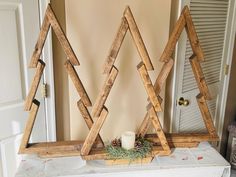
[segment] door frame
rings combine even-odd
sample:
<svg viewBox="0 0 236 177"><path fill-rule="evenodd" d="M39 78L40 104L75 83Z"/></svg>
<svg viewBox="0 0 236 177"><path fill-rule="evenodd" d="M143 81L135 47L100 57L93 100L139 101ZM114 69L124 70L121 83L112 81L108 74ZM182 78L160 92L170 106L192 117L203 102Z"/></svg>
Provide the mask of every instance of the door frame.
<svg viewBox="0 0 236 177"><path fill-rule="evenodd" d="M47 85L47 95L49 95L45 100L45 110L46 116L45 120L46 124L46 131L47 141L56 141L56 123L55 104L55 98L54 79L53 59L52 40L52 35L51 28L48 33L47 40L45 41L44 48L42 52L42 57L47 67L47 68L44 73L43 76L44 83L50 83L50 85ZM48 3L50 3L50 0L38 0L39 8L40 26L41 26Z"/></svg>
<svg viewBox="0 0 236 177"><path fill-rule="evenodd" d="M229 66L229 71L228 75L224 75L224 71L222 68L221 75L226 77L222 77L222 82L221 80L220 85L221 91L220 89L221 97L217 100L221 102L221 104L219 108L217 106L216 110L217 108L216 116L220 117L219 118L218 120L219 122L217 127L217 131L220 139L222 138L224 119L226 104L229 82L230 72L232 60L233 52L233 46L236 29L236 2L233 1L235 0L230 0L229 10L229 14L232 14L232 16L228 18L227 26L226 29L227 33L226 40L228 40L229 44L229 48L223 51L223 56L225 59L222 66L223 68L227 63ZM170 116L170 132L177 131L179 131L174 128L178 126L176 126L176 122L177 122L175 118L176 116L176 102L177 98L178 88L180 84L176 84L178 79L178 83L182 83L181 76L176 74L179 73L178 67L179 68L177 60L177 59L182 57L178 56L186 50L182 48L180 48L181 46L177 43L175 51L174 62L175 60L172 77L170 81L173 86L171 91L170 96L168 96L170 108L171 111L169 112ZM179 2L176 8L178 8L177 15L178 16L180 15L182 7L185 5L190 3L190 0L179 0ZM186 39L184 37L180 37L180 42L186 42ZM220 142L219 144L218 148L219 146L220 148Z"/></svg>

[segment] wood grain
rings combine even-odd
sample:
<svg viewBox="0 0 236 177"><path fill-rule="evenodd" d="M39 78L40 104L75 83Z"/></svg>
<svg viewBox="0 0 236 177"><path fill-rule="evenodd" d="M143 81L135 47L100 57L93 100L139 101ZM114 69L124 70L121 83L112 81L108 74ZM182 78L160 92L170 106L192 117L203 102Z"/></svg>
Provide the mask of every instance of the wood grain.
<svg viewBox="0 0 236 177"><path fill-rule="evenodd" d="M86 106L92 106L92 104L86 91L76 71L73 66L70 62L71 61L67 60L64 65L67 70L68 73L75 87L83 102Z"/></svg>
<svg viewBox="0 0 236 177"><path fill-rule="evenodd" d="M49 20L52 27L60 43L68 59L70 60L71 64L76 65L80 65L80 64L69 42L58 21L50 5L48 5L46 13L46 15Z"/></svg>
<svg viewBox="0 0 236 177"><path fill-rule="evenodd" d="M215 129L213 121L209 110L208 107L207 103L203 95L202 94L198 94L196 97L200 111L202 115L204 122L208 132L209 132L209 134L213 136L217 136L216 129Z"/></svg>
<svg viewBox="0 0 236 177"><path fill-rule="evenodd" d="M113 66L111 71L109 75L108 75L102 88L101 91L100 91L98 96L93 107L92 114L93 117L98 117L100 114L105 103L110 92L113 85L118 74L118 70Z"/></svg>
<svg viewBox="0 0 236 177"><path fill-rule="evenodd" d="M154 70L154 68L152 64L151 60L149 56L146 48L140 33L134 18L132 13L129 7L126 7L124 14L124 16L126 19L128 23L130 32L132 37L134 41L140 56L148 71L149 70Z"/></svg>
<svg viewBox="0 0 236 177"><path fill-rule="evenodd" d="M80 99L77 103L78 109L80 110L81 114L85 121L89 129L89 131L92 127L94 122L93 123L93 119L92 119L88 110L84 104ZM104 143L99 133L96 139L97 143L98 141L103 147L104 145Z"/></svg>
<svg viewBox="0 0 236 177"><path fill-rule="evenodd" d="M26 111L30 111L32 104L33 101L35 96L41 79L45 65L45 64L42 60L38 60L38 62L35 75L34 76L33 80L31 84L29 92L26 98L25 103L24 110Z"/></svg>
<svg viewBox="0 0 236 177"><path fill-rule="evenodd" d="M125 36L128 29L128 24L125 18L123 17L121 21L121 22L120 26L118 30L115 38L110 49L109 54L105 62L103 72L104 73L108 74L111 70L113 65L114 64L118 54L123 41Z"/></svg>
<svg viewBox="0 0 236 177"><path fill-rule="evenodd" d="M150 101L154 107L157 112L158 112L162 111L159 101L157 97L151 80L146 69L145 65L141 62L137 67L138 70L143 82L144 86L149 97Z"/></svg>
<svg viewBox="0 0 236 177"><path fill-rule="evenodd" d="M37 42L34 49L29 66L31 68L36 68L38 63L38 61L42 52L47 36L50 26L50 24L49 20L47 16L45 16L43 20L43 21L40 31ZM47 14L47 11L46 12Z"/></svg>
<svg viewBox="0 0 236 177"><path fill-rule="evenodd" d="M170 148L167 141L166 137L162 129L161 125L159 121L159 119L155 111L154 107L151 107L148 111L152 124L158 137L160 141L160 143L164 151L168 151L170 154Z"/></svg>
<svg viewBox="0 0 236 177"><path fill-rule="evenodd" d="M40 104L40 102L35 99L34 101L33 99L32 107L29 114L28 120L27 120L25 128L23 134L19 151L20 154L23 153L23 152L28 146L29 141L30 137L34 124L36 117Z"/></svg>
<svg viewBox="0 0 236 177"><path fill-rule="evenodd" d="M85 140L81 150L81 155L88 155L94 143L97 136L98 136L98 132L99 133L102 126L107 116L108 112L106 108L104 106L100 115L94 123L90 130L88 135Z"/></svg>
<svg viewBox="0 0 236 177"><path fill-rule="evenodd" d="M177 42L184 28L186 23L184 15L184 13L186 6L182 11L180 16L176 23L170 36L166 46L165 47L165 48L160 58L160 61L164 62L168 62L170 59L173 53Z"/></svg>
<svg viewBox="0 0 236 177"><path fill-rule="evenodd" d="M195 54L196 54L198 60L200 61L204 61L204 54L202 49L200 45L200 43L198 38L197 33L194 26L190 13L190 11L188 7L189 6L185 6L183 12L184 10L184 15L186 23L186 27L185 25L186 30L191 46L194 53Z"/></svg>
<svg viewBox="0 0 236 177"><path fill-rule="evenodd" d="M197 84L201 94L208 100L212 99L211 98L211 97L206 81L200 64L198 59L197 58L197 57L194 53L189 59L194 75L197 82Z"/></svg>

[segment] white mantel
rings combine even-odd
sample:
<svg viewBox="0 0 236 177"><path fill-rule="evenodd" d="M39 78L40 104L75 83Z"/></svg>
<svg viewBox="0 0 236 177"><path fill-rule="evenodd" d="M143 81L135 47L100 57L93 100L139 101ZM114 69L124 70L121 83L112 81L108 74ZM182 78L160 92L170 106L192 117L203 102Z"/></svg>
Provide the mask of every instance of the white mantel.
<svg viewBox="0 0 236 177"><path fill-rule="evenodd" d="M213 148L207 143L201 143L198 148L179 148L173 149L173 153L169 156L163 157L157 157L149 164L138 165L116 166L106 166L103 161L90 161L88 162L84 161L79 157L71 157L48 159L41 159L35 156L27 156L22 161L18 170L16 177L52 177L56 176L69 177L105 177L103 176L111 177L115 176L130 177L188 177L230 177L230 164Z"/></svg>

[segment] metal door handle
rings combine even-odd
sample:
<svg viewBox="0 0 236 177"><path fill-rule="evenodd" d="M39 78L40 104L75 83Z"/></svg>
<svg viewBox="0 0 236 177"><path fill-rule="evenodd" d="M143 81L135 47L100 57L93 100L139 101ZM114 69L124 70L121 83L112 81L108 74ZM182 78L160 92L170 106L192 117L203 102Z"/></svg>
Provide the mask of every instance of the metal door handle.
<svg viewBox="0 0 236 177"><path fill-rule="evenodd" d="M178 105L183 106L188 106L189 104L189 100L185 99L182 97L180 99L179 97L178 104Z"/></svg>

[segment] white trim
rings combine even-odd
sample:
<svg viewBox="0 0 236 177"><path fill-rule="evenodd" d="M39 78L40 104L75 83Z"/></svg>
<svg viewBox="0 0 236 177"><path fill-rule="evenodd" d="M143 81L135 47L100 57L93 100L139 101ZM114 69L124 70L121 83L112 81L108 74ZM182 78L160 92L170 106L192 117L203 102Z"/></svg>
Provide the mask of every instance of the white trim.
<svg viewBox="0 0 236 177"><path fill-rule="evenodd" d="M231 10L232 16L232 17L228 23L227 30L229 34L229 46L228 51L226 55L227 56L226 61L224 64L228 64L229 66L229 72L227 76L221 76L224 77L222 92L221 103L220 111L219 120L218 134L220 138L221 141L223 134L224 119L226 106L227 100L228 91L230 76L231 67L232 63L233 55L234 43L236 35L236 4L234 0L231 0L230 3L229 7L233 9L229 9L229 14ZM221 144L221 142L220 140L218 148L220 148Z"/></svg>
<svg viewBox="0 0 236 177"><path fill-rule="evenodd" d="M48 96L45 100L45 105L46 121L45 119L46 125L47 141L56 141L56 127L55 108L55 99L54 80L53 61L52 42L52 38L51 29L48 34L47 39L44 46L44 49L42 53L43 59L45 62L47 67L46 68L44 75L44 82L48 84ZM50 0L38 0L39 6L40 17L40 21L41 25L42 23L44 16L48 3L50 3Z"/></svg>

